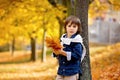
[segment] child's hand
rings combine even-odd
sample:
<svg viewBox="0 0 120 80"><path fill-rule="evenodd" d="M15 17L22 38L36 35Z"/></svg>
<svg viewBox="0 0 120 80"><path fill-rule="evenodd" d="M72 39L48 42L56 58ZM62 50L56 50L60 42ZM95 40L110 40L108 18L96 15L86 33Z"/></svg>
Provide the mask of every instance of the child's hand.
<svg viewBox="0 0 120 80"><path fill-rule="evenodd" d="M57 50L53 49L53 53L56 53L54 54L59 55L61 52L60 48L59 50Z"/></svg>
<svg viewBox="0 0 120 80"><path fill-rule="evenodd" d="M56 50L53 50L53 52L57 55L61 54L62 55L66 56L66 52L60 49Z"/></svg>

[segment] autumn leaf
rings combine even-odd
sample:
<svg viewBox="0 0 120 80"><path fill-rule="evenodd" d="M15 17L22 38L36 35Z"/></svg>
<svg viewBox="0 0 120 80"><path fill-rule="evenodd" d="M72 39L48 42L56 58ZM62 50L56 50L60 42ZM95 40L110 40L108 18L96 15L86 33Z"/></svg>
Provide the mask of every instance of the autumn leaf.
<svg viewBox="0 0 120 80"><path fill-rule="evenodd" d="M58 50L62 48L62 44L61 46L60 42L58 38L49 37L47 36L45 40L47 45L47 47L51 48L55 50Z"/></svg>

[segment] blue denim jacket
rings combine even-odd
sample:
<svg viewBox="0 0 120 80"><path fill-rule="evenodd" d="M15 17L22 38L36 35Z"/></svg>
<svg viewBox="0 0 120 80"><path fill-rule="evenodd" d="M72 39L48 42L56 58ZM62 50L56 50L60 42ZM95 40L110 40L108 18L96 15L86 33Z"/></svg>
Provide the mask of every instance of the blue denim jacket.
<svg viewBox="0 0 120 80"><path fill-rule="evenodd" d="M75 34L70 37L72 38L67 39L66 36L66 34L64 34L61 39L61 42L64 48L63 49L66 53L70 53L66 55L68 56L67 57L62 55L58 55L57 57L59 64L58 72L56 72L60 75L66 76L70 76L78 73L81 74L82 74L81 65L80 67L81 61L80 62L81 59L83 48L80 40L82 39L74 39L75 37L79 35L80 34Z"/></svg>

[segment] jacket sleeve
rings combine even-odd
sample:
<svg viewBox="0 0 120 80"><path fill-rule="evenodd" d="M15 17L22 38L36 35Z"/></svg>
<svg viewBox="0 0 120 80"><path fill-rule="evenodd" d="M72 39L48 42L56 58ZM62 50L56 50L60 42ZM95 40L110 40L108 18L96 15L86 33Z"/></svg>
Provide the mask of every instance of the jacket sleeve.
<svg viewBox="0 0 120 80"><path fill-rule="evenodd" d="M80 60L82 55L83 48L81 43L77 43L72 47L71 58L73 60Z"/></svg>

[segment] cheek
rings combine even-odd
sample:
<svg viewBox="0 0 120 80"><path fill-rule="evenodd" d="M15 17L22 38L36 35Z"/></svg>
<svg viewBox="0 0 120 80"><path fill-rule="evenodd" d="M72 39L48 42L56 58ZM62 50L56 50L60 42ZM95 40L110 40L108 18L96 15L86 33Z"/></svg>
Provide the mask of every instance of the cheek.
<svg viewBox="0 0 120 80"><path fill-rule="evenodd" d="M67 27L66 31L68 32L69 30Z"/></svg>
<svg viewBox="0 0 120 80"><path fill-rule="evenodd" d="M77 33L78 29L78 28L76 28L75 30Z"/></svg>
<svg viewBox="0 0 120 80"><path fill-rule="evenodd" d="M66 26L66 30L69 30L71 28L67 27Z"/></svg>

